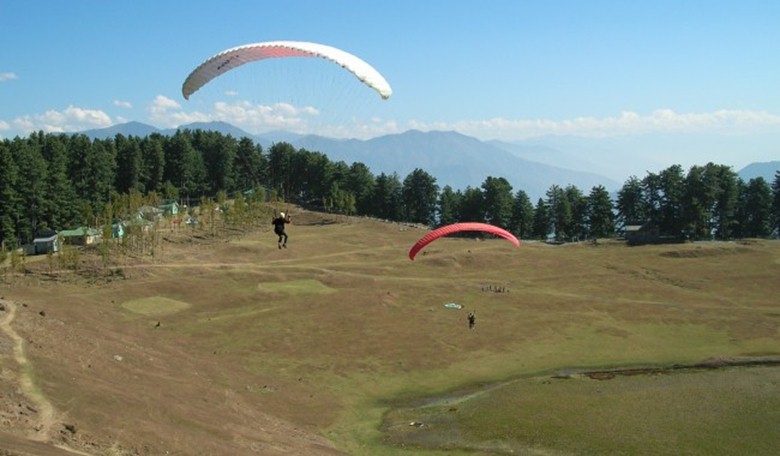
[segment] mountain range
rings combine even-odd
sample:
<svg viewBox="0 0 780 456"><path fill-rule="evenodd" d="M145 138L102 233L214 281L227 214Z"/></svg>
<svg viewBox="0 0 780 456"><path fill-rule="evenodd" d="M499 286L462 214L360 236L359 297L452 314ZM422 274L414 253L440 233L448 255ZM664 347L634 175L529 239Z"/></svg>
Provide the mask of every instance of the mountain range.
<svg viewBox="0 0 780 456"><path fill-rule="evenodd" d="M291 143L295 148L324 153L332 161L363 162L374 175L396 173L401 180L418 167L435 177L440 188L448 185L455 190L481 186L487 177L504 177L512 186L514 191L521 190L526 192L533 202L542 197L552 185L565 186L574 185L587 195L594 186L603 185L611 194L619 190L623 183L598 172L609 160L602 159L595 163L592 157L598 157L597 153L585 154L580 147L560 141L511 143L499 141L484 141L452 131L437 131L425 132L410 130L403 133L386 135L367 140L351 139L336 139L313 135L300 135L284 131L271 132L260 135L253 135L225 122L192 123L171 129L160 129L137 121L81 132L91 138L112 138L118 134L143 137L155 133L170 136L180 129L215 131L238 138L246 137L266 149L276 142ZM780 170L780 161L750 164L737 172L744 181L760 176L772 184L776 170Z"/></svg>

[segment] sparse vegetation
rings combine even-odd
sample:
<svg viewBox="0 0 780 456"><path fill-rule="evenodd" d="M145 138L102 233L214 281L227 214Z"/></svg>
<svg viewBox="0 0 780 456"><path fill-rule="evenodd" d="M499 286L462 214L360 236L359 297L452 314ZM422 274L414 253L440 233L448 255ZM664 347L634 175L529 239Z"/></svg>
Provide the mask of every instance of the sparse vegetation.
<svg viewBox="0 0 780 456"><path fill-rule="evenodd" d="M551 453L585 454L680 450L691 454L766 454L780 442L769 426L778 421L779 367L738 368L595 380L572 375L583 370L696 363L713 358L780 357L780 321L774 298L780 293L780 243L774 241L692 243L629 248L617 241L552 245L531 242L514 249L501 240L441 239L410 263L405 252L426 231L409 226L356 217L340 218L293 208L288 250L278 250L266 216L252 222L261 228L234 237L226 226L211 237L208 221L195 230L171 230L159 239L162 255L126 257L109 269L118 280L94 281L83 267L76 273L63 270L60 280L39 280L49 272L45 261L27 263L29 273L4 286L4 299L20 303L13 327L22 334L40 392L79 430L64 442L79 450L101 454L120 447L128 454L263 454L329 454L337 450L356 455ZM81 251L80 263L102 270L99 250ZM5 431L21 437L30 430L23 421L9 421ZM484 293L484 284L502 284L508 292ZM477 312L477 328L468 330L466 311ZM14 391L12 381L0 378L0 391ZM443 306L451 301L464 305L460 311ZM18 402L0 402L3 407L18 407Z"/></svg>

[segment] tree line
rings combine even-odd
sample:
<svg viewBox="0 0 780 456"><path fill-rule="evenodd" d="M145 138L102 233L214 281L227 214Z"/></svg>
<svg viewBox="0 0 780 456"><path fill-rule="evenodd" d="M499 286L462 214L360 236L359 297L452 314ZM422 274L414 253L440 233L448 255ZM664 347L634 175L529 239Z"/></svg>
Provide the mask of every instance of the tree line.
<svg viewBox="0 0 780 456"><path fill-rule="evenodd" d="M4 139L0 144L0 241L10 246L29 242L43 228L59 230L100 224L105 213L115 217L129 216L128 195L143 195L157 201L201 201L222 194L230 196L257 190L291 202L342 214L371 216L388 220L437 226L462 221L480 221L500 226L520 237L566 241L610 237L627 224L653 223L662 235L695 240L770 236L780 228L780 171L771 183L760 177L744 183L730 167L711 163L684 171L679 164L641 178L632 175L618 192L615 201L604 186L595 186L586 193L574 186L553 185L534 204L524 190L515 190L505 178L488 176L480 186L454 189L448 185L440 187L432 175L417 168L402 179L397 173L374 175L365 164L330 160L324 153L296 148L287 142L276 143L265 149L248 138L236 138L213 131L181 130L170 136L155 133L145 137L117 135L113 138L93 140L82 134L33 133L27 138Z"/></svg>

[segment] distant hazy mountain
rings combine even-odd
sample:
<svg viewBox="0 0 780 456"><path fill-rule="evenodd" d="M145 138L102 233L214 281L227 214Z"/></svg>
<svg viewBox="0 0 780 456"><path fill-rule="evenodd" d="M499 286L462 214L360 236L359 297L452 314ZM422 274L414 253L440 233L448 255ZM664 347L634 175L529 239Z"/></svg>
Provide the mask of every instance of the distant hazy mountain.
<svg viewBox="0 0 780 456"><path fill-rule="evenodd" d="M751 179L759 177L763 177L770 185L774 182L776 173L780 170L780 161L771 161L767 162L753 163L738 171L738 175L742 178L743 181L747 182Z"/></svg>
<svg viewBox="0 0 780 456"><path fill-rule="evenodd" d="M195 130L199 129L203 130L219 132L226 135L231 135L236 138L247 137L253 140L257 140L254 136L247 132L239 128L225 122L197 122L181 126L177 128L161 129L145 124L138 122L127 122L129 123L115 125L107 128L87 130L79 133L85 134L92 139L100 138L99 139L113 138L116 134L121 134L125 136L137 136L142 137L147 136L153 133L158 133L164 135L172 135L178 130Z"/></svg>
<svg viewBox="0 0 780 456"><path fill-rule="evenodd" d="M307 136L291 143L297 147L325 153L332 161L342 160L348 163L361 162L367 165L374 174L396 172L401 179L417 168L423 169L436 178L439 186L449 185L455 189L464 189L468 186L479 187L488 176L505 178L515 190L525 190L535 203L553 185L565 186L574 184L587 195L594 186L602 185L609 191L617 189L621 184L610 178L584 171L576 171L522 158L504 149L468 136L453 132L423 132L411 130L401 134L387 135L365 141L357 140L337 140L315 136Z"/></svg>
<svg viewBox="0 0 780 456"><path fill-rule="evenodd" d="M594 170L597 166L586 155L579 153L529 141L508 142L496 140L491 140L486 143L509 152L521 158L554 166L560 166L565 163L567 169L586 170Z"/></svg>
<svg viewBox="0 0 780 456"><path fill-rule="evenodd" d="M182 130L186 129L194 131L195 130L213 131L221 133L224 135L229 135L239 139L243 137L247 137L254 140L255 138L249 133L228 123L219 121L212 122L196 122L181 126L177 128L169 129L165 130L164 133L169 135L173 134L178 130Z"/></svg>
<svg viewBox="0 0 780 456"><path fill-rule="evenodd" d="M292 144L304 137L304 135L302 135L282 130L278 130L258 135L255 135L256 142L261 144L265 147L274 143L285 142Z"/></svg>
<svg viewBox="0 0 780 456"><path fill-rule="evenodd" d="M103 139L114 138L117 134L121 134L125 136L133 136L144 137L154 133L161 133L161 130L155 127L139 122L127 122L129 123L119 124L109 127L100 129L96 129L78 132L87 136L91 139Z"/></svg>

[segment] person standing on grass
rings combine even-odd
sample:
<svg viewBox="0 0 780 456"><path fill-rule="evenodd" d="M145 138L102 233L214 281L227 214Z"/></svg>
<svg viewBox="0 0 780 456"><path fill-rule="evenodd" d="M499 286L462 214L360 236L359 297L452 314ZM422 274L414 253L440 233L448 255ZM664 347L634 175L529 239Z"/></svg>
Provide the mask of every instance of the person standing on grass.
<svg viewBox="0 0 780 456"><path fill-rule="evenodd" d="M288 236L285 231L285 224L291 223L291 218L283 212L280 212L280 215L272 220L272 224L274 225L274 232L278 237L278 249L286 248Z"/></svg>
<svg viewBox="0 0 780 456"><path fill-rule="evenodd" d="M468 316L469 329L473 329L475 326L475 316L474 312L470 312L469 311Z"/></svg>

